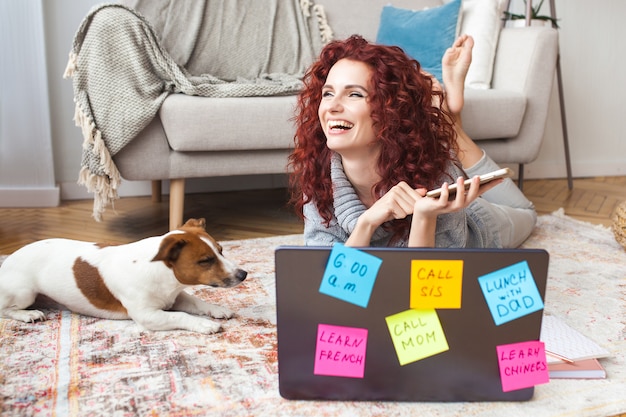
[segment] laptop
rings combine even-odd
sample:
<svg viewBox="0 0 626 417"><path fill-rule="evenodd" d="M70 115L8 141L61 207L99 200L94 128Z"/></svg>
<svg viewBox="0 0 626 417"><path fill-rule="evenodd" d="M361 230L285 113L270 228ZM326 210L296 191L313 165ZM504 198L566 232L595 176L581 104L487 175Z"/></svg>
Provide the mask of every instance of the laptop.
<svg viewBox="0 0 626 417"><path fill-rule="evenodd" d="M549 260L548 252L540 249L482 249L352 248L336 245L332 247L280 246L275 251L279 390L282 398L298 400L449 402L466 401L525 401L532 398L535 385L547 382L544 353L539 342Z"/></svg>

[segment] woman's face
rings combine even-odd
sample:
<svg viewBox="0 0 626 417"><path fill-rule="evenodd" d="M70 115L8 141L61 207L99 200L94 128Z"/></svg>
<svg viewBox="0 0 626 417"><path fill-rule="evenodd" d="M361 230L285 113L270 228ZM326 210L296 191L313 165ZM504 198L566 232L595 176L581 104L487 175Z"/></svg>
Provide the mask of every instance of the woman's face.
<svg viewBox="0 0 626 417"><path fill-rule="evenodd" d="M335 63L329 72L325 84L322 89L322 98L318 111L319 119L327 140L327 147L343 155L350 151L374 151L378 148L376 144L376 137L371 116L370 95L372 88L371 82L372 74L372 69L363 62L346 59L342 59Z"/></svg>

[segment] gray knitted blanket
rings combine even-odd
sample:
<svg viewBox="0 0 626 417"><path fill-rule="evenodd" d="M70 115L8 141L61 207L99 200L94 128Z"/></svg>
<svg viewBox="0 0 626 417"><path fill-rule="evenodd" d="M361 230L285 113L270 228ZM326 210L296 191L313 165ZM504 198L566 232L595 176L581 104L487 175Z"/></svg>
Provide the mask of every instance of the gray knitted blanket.
<svg viewBox="0 0 626 417"><path fill-rule="evenodd" d="M81 127L84 139L79 183L94 193L94 218L99 221L106 207L118 198L117 190L122 179L112 158L150 123L169 94L176 93L212 97L274 96L298 93L302 86L301 80L305 70L331 35L322 10L309 0L265 0L261 2L245 0L198 0L181 2L173 0L150 0L147 12L160 17L169 9L168 22L157 21L158 33L147 19L134 9L120 4L103 4L92 9L82 22L75 36L65 77L73 77L76 125ZM214 66L195 76L182 65L189 65L202 71L202 60L187 51L196 51L211 56L211 52L229 47L223 40L246 35L240 42L247 46L246 51L266 50L279 51L266 58L269 62L259 62L258 53L233 54L232 48L226 51L233 58L231 68L215 66L225 61L214 54ZM180 36L190 25L189 17L206 21L184 36ZM172 50L177 58L184 56L180 66L164 47L168 43L178 42ZM257 29L274 24L270 30L264 32ZM222 24L236 21L239 27ZM179 27L168 39L167 32ZM268 32L269 38L257 35ZM208 22L223 22L212 26ZM273 73L263 73L270 68ZM257 73L249 73L252 67ZM204 58L205 64L212 59ZM233 66L242 70L237 73Z"/></svg>

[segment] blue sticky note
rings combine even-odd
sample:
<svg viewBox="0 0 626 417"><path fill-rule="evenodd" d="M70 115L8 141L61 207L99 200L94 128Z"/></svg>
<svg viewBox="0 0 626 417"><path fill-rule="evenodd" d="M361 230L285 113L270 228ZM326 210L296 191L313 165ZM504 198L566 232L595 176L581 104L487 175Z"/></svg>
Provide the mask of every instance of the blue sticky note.
<svg viewBox="0 0 626 417"><path fill-rule="evenodd" d="M544 308L543 301L526 260L518 263L482 276L478 278L480 286L496 325L500 325L540 310Z"/></svg>
<svg viewBox="0 0 626 417"><path fill-rule="evenodd" d="M319 290L322 293L365 308L367 307L373 288L382 260L379 258L357 249L340 244L335 244L332 249L329 258L322 280Z"/></svg>

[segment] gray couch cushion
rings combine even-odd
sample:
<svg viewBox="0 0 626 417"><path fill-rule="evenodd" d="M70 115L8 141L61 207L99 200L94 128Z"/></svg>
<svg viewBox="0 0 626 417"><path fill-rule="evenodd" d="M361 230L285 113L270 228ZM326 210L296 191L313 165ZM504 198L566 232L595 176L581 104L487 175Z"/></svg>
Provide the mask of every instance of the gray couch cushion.
<svg viewBox="0 0 626 417"><path fill-rule="evenodd" d="M174 94L168 97L163 104L159 113L170 147L176 151L220 151L286 149L292 147L295 130L292 119L297 96L234 98L211 98ZM466 89L466 101L462 116L463 125L467 133L475 140L514 137L518 133L524 114L526 103L524 96L520 93L506 90L488 90Z"/></svg>
<svg viewBox="0 0 626 417"><path fill-rule="evenodd" d="M170 147L177 151L218 151L241 150L285 149L292 147L295 128L292 119L297 96L230 98L211 98L174 94L168 97L163 104L159 113Z"/></svg>

